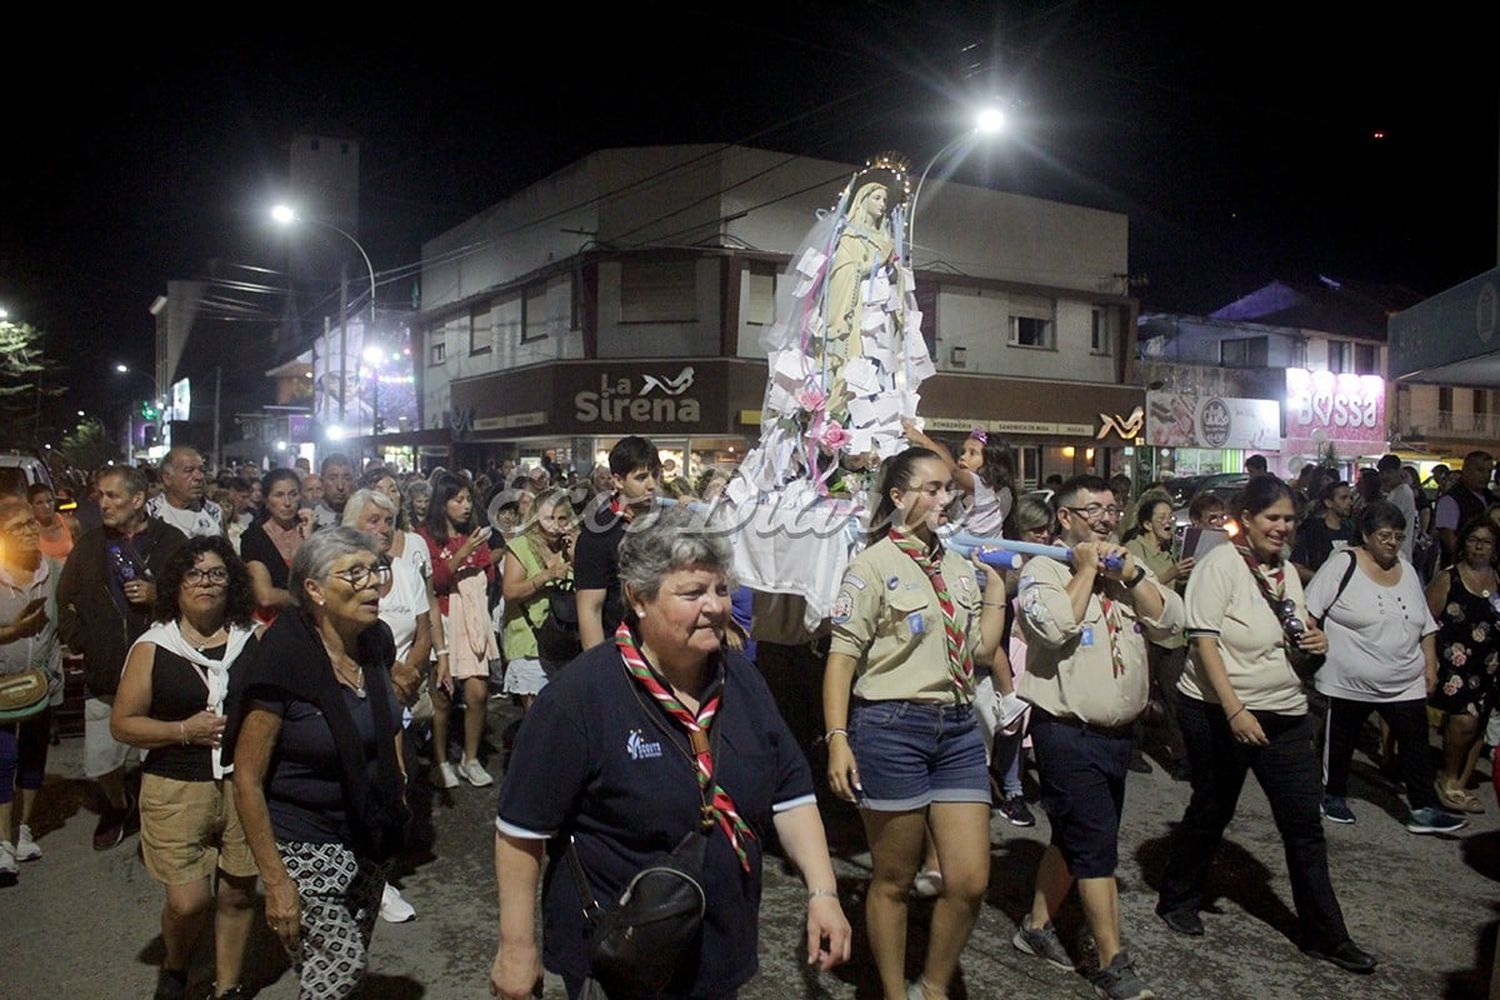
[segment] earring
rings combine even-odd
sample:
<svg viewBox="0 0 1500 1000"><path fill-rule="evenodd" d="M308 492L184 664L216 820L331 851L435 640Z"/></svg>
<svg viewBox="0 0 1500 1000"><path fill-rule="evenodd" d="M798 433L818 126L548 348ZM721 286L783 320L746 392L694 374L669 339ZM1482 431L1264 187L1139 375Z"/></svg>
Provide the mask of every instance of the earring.
<svg viewBox="0 0 1500 1000"><path fill-rule="evenodd" d="M643 619L646 615L646 610L642 609L637 611L637 615L638 619Z"/></svg>

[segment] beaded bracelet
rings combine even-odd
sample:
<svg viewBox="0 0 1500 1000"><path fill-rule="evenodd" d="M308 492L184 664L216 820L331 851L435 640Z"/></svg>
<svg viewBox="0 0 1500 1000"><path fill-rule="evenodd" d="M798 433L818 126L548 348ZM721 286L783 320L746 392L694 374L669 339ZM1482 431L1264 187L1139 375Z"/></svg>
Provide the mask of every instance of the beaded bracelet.
<svg viewBox="0 0 1500 1000"><path fill-rule="evenodd" d="M834 728L824 734L823 741L826 743L830 742L834 736L843 735L847 741L848 735L847 729L843 728Z"/></svg>

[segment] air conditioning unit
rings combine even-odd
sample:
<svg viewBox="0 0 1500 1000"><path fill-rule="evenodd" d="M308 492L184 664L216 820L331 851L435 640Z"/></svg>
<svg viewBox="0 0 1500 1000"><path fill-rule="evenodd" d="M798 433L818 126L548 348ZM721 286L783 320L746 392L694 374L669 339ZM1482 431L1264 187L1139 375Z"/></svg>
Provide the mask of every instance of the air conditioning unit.
<svg viewBox="0 0 1500 1000"><path fill-rule="evenodd" d="M950 349L950 365L955 368L962 368L966 367L966 357L967 347L957 346Z"/></svg>

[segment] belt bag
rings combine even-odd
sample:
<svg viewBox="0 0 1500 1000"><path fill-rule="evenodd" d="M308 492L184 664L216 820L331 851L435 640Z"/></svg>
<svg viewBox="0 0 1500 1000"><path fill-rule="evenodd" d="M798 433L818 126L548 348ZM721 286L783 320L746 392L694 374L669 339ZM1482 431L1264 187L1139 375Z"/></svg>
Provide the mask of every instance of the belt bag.
<svg viewBox="0 0 1500 1000"><path fill-rule="evenodd" d="M30 668L19 673L0 677L0 722L14 722L24 720L39 714L49 706L49 677L43 668Z"/></svg>
<svg viewBox="0 0 1500 1000"><path fill-rule="evenodd" d="M701 879L707 836L696 831L688 834L672 852L651 859L626 885L615 907L605 910L593 899L586 875L571 838L566 855L592 929L590 948L590 975L609 996L655 995L667 990L687 959L699 952L706 899Z"/></svg>

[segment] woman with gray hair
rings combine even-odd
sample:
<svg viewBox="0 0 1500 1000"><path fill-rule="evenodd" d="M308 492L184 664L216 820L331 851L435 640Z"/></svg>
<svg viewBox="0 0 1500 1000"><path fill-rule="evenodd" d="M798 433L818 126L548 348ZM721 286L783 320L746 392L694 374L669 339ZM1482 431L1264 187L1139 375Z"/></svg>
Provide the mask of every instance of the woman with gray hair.
<svg viewBox="0 0 1500 1000"><path fill-rule="evenodd" d="M360 990L389 860L402 848L408 816L401 759L400 710L389 674L397 652L389 627L379 620L379 592L390 576L371 536L342 525L313 534L297 551L290 570L289 591L295 604L281 613L234 681L224 742L226 763L235 763L234 795L248 842L266 890L266 920L294 960L303 997L346 997Z"/></svg>
<svg viewBox="0 0 1500 1000"><path fill-rule="evenodd" d="M671 983L659 996L729 998L755 974L763 839L769 824L808 884L807 947L809 958L826 970L848 958L851 934L839 901L808 766L754 665L723 645L730 604L730 546L685 509L673 508L634 524L620 543L619 568L627 617L610 641L586 651L542 690L520 728L500 796L495 854L500 905L499 944L491 975L491 994L512 1000L530 996L543 964L562 975L570 998L578 998L590 976L590 926L579 904L581 892L609 907L640 869L666 851L697 853L706 905L700 945L670 969ZM545 851L550 859L543 901L544 955L539 955L532 913ZM550 841L555 849L571 844L587 884L579 885L562 849L546 850Z"/></svg>

